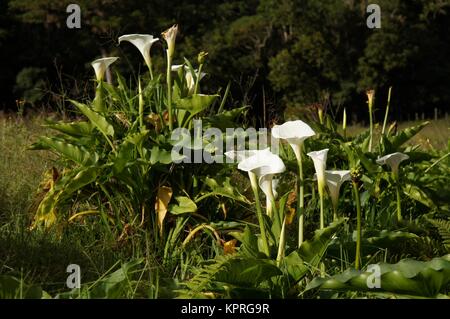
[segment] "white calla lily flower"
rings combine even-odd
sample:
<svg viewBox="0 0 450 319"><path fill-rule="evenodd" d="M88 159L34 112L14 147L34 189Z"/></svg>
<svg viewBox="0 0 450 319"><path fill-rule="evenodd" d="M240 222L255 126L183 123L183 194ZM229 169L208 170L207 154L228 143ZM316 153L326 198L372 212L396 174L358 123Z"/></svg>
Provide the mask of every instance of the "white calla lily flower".
<svg viewBox="0 0 450 319"><path fill-rule="evenodd" d="M241 150L237 151L231 150L233 151L228 151L224 153L225 156L233 161L237 161L239 163L246 159L246 158L250 157L254 155L259 151L257 150Z"/></svg>
<svg viewBox="0 0 450 319"><path fill-rule="evenodd" d="M398 177L398 169L401 162L405 160L409 159L409 156L405 154L398 152L394 152L396 153L389 154L382 157L376 160L377 163L381 165L387 164L391 169L394 175Z"/></svg>
<svg viewBox="0 0 450 319"><path fill-rule="evenodd" d="M185 66L183 64L179 64L177 65L171 65L171 71L176 72L177 72L182 68Z"/></svg>
<svg viewBox="0 0 450 319"><path fill-rule="evenodd" d="M174 56L173 55L175 47L175 42L178 30L178 25L173 25L173 26L162 33L163 38L164 38L167 43L168 47L167 51L168 55L170 58Z"/></svg>
<svg viewBox="0 0 450 319"><path fill-rule="evenodd" d="M338 204L340 187L345 181L349 181L351 178L350 174L350 170L326 170L325 173L326 182L334 209L336 210Z"/></svg>
<svg viewBox="0 0 450 319"><path fill-rule="evenodd" d="M195 80L190 68L185 65L181 64L179 65L173 65L172 64L171 69L173 72L177 72L184 67L185 73L185 78L186 82L189 92L189 94L192 94L195 88ZM196 78L197 77L199 77L199 81L205 77L207 73L201 72L200 73L197 69L195 70L194 70Z"/></svg>
<svg viewBox="0 0 450 319"><path fill-rule="evenodd" d="M106 58L101 58L96 60L91 63L91 65L94 69L96 76L97 81L99 81L103 80L104 76L105 73L107 68L119 58L117 57L108 57Z"/></svg>
<svg viewBox="0 0 450 319"><path fill-rule="evenodd" d="M300 247L303 241L304 207L304 187L302 161L302 147L305 139L314 135L315 133L308 124L300 120L288 121L281 125L275 125L272 129L272 136L278 139L283 139L287 141L293 150L297 160L299 170L298 181L298 188L299 190L297 202L297 211L299 218L299 222L298 247Z"/></svg>
<svg viewBox="0 0 450 319"><path fill-rule="evenodd" d="M126 41L132 43L141 53L148 67L151 68L151 60L150 51L153 44L159 40L158 38L154 38L152 35L146 34L127 34L129 35L124 35L120 37L119 38L119 45L122 41Z"/></svg>
<svg viewBox="0 0 450 319"><path fill-rule="evenodd" d="M255 176L259 186L266 196L267 210L268 215L272 217L272 211L275 199L274 189L277 185L277 182L273 182L274 175L284 172L286 168L281 158L277 155L271 153L269 148L264 150L252 151L246 151L249 153L239 153L239 151L234 153L227 152L229 155L241 160L238 165L238 169L248 172L250 176L250 180L252 181L252 174ZM254 188L256 185L252 185Z"/></svg>
<svg viewBox="0 0 450 319"><path fill-rule="evenodd" d="M307 154L313 161L315 169L317 175L317 179L319 188L319 193L322 193L326 183L325 175L327 156L329 149L323 149L323 150L311 152Z"/></svg>
<svg viewBox="0 0 450 319"><path fill-rule="evenodd" d="M324 218L324 206L323 202L324 194L323 194L326 182L325 175L327 155L329 149L323 149L323 150L311 152L306 155L312 158L317 176L318 188L320 200L320 229L323 229L325 221Z"/></svg>
<svg viewBox="0 0 450 319"><path fill-rule="evenodd" d="M308 124L300 120L294 121L288 121L281 125L275 125L272 129L272 135L276 138L285 140L289 143L293 150L298 161L300 161L301 151L301 147L305 139L315 135L315 133Z"/></svg>
<svg viewBox="0 0 450 319"><path fill-rule="evenodd" d="M195 81L192 72L188 71L185 76L186 81L188 89L189 89L189 94L191 94L194 92L195 86ZM198 70L194 70L195 72L196 77L198 77L198 81L200 81L205 75L206 77L206 73L203 72L199 73Z"/></svg>
<svg viewBox="0 0 450 319"><path fill-rule="evenodd" d="M269 148L262 150L258 151L253 155L246 158L238 164L238 169L249 172L253 173L259 177L266 175L272 175L284 172L286 168L283 162L280 157L272 153Z"/></svg>

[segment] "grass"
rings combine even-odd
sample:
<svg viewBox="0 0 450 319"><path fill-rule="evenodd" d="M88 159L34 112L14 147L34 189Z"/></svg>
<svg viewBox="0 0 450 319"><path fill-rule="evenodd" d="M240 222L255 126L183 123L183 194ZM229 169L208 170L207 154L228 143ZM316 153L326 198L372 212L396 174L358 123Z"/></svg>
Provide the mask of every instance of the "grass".
<svg viewBox="0 0 450 319"><path fill-rule="evenodd" d="M420 144L422 149L437 149L442 150L447 148L450 137L450 118L445 119L429 120L431 122L422 129L420 133L412 138L408 143L410 145L415 145ZM368 128L361 125L357 124L347 127L347 134L350 136L354 136ZM397 130L400 130L423 123L425 121L408 121L406 122L402 122L398 124ZM374 130L374 141L378 141L380 135L382 123L376 123Z"/></svg>
<svg viewBox="0 0 450 319"><path fill-rule="evenodd" d="M36 141L37 137L46 133L47 129L42 127L45 116L40 116L22 118L15 116L0 116L0 274L10 274L20 278L24 278L26 282L43 284L43 288L52 291L67 290L65 283L67 277L66 268L71 263L79 264L82 270L83 283L97 279L119 260L129 258L129 250L118 250L116 244L104 239L104 237L89 226L83 225L75 227L68 227L64 234L48 233L44 231L30 231L29 226L31 222L34 198L45 173L53 166L58 165L54 161L53 155L47 152L26 150L31 143Z"/></svg>

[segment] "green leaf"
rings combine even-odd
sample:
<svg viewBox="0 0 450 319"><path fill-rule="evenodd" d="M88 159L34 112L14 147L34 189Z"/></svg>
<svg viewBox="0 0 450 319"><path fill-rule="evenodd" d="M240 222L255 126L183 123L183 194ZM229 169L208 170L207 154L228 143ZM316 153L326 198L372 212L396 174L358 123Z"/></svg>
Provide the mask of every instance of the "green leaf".
<svg viewBox="0 0 450 319"><path fill-rule="evenodd" d="M243 233L233 232L229 234L241 242L240 251L240 253L244 256L248 257L257 258L259 254L258 243L258 239L256 235L251 231L249 226L247 225L245 228Z"/></svg>
<svg viewBox="0 0 450 319"><path fill-rule="evenodd" d="M227 197L238 201L246 203L250 203L246 197L239 193L238 189L231 185L231 181L230 177L225 177L219 176L215 178L206 177L203 181L205 185L209 187L212 191L211 193L207 193L208 196L214 195ZM206 197L206 194L194 200L197 202L202 199Z"/></svg>
<svg viewBox="0 0 450 319"><path fill-rule="evenodd" d="M401 131L396 135L390 138L389 138L392 145L393 150L392 148L391 152L397 151L399 147L409 140L418 133L427 125L431 122L427 121L416 126L410 127L405 129Z"/></svg>
<svg viewBox="0 0 450 319"><path fill-rule="evenodd" d="M184 156L180 154L172 154L172 152L167 151L163 149L160 149L159 147L155 145L151 150L150 163L153 165L157 163L165 164L169 164L173 162L173 160L181 160L185 157ZM172 156L176 156L177 157L172 159Z"/></svg>
<svg viewBox="0 0 450 319"><path fill-rule="evenodd" d="M87 105L80 103L76 101L70 100L91 122L103 135L113 137L114 135L114 129L112 125L106 120L106 118L90 109Z"/></svg>
<svg viewBox="0 0 450 319"><path fill-rule="evenodd" d="M244 107L237 108L227 111L211 116L203 118L202 125L205 129L212 127L217 128L221 130L225 130L226 128L230 128L235 127L235 119L239 116L243 114L248 107L244 105Z"/></svg>
<svg viewBox="0 0 450 319"><path fill-rule="evenodd" d="M126 166L130 164L134 157L133 155L134 145L128 141L125 141L119 146L118 151L114 159L114 163L113 166L114 170L116 173L120 173L124 170Z"/></svg>
<svg viewBox="0 0 450 319"><path fill-rule="evenodd" d="M387 292L403 295L434 297L445 291L445 289L450 282L450 255L434 258L433 260L425 262L408 259L404 259L395 264L379 263L380 271L380 288L369 288L368 282L374 274L372 271L358 271L354 269L347 269L344 273L335 275L330 278L316 278L307 286L306 290L317 289L325 290L356 291Z"/></svg>
<svg viewBox="0 0 450 319"><path fill-rule="evenodd" d="M295 283L302 279L309 271L309 269L304 263L302 259L299 255L297 251L294 251L291 253L286 257L285 257L283 261L286 266L287 270L287 272L293 280Z"/></svg>
<svg viewBox="0 0 450 319"><path fill-rule="evenodd" d="M173 214L180 214L196 212L197 210L197 206L194 201L192 201L189 197L183 196L176 196L175 199L176 199L178 203L177 205L173 204L169 205L169 211Z"/></svg>
<svg viewBox="0 0 450 319"><path fill-rule="evenodd" d="M76 191L89 184L94 182L97 178L99 174L99 167L93 166L83 168L73 172L77 173L64 185L61 196L67 196Z"/></svg>
<svg viewBox="0 0 450 319"><path fill-rule="evenodd" d="M403 189L404 193L409 197L417 201L430 208L435 208L436 206L432 199L427 196L427 194L418 187L414 185L410 184L406 184L404 188Z"/></svg>
<svg viewBox="0 0 450 319"><path fill-rule="evenodd" d="M307 241L303 242L301 246L297 251L302 260L307 263L316 267L318 266L328 247L333 237L343 226L346 219L342 218L332 223L327 227L321 230L316 230L312 239Z"/></svg>
<svg viewBox="0 0 450 319"><path fill-rule="evenodd" d="M81 165L93 165L98 161L99 157L97 153L88 150L83 147L69 143L65 140L52 137L41 137L38 142L32 145L31 149L52 149L60 155Z"/></svg>
<svg viewBox="0 0 450 319"><path fill-rule="evenodd" d="M93 131L94 127L91 122L77 122L65 123L59 122L61 123L49 123L44 125L44 127L48 127L50 128L66 134L75 137L80 137L91 136Z"/></svg>
<svg viewBox="0 0 450 319"><path fill-rule="evenodd" d="M221 271L217 273L214 279L216 281L243 287L255 287L275 276L281 275L281 272L275 265L268 261L263 259L245 258L236 257L236 258L231 259L226 263Z"/></svg>
<svg viewBox="0 0 450 319"><path fill-rule="evenodd" d="M176 102L177 108L186 110L192 115L196 114L208 108L215 100L218 96L219 95L210 95L198 94L194 94L194 95L181 99L177 100Z"/></svg>
<svg viewBox="0 0 450 319"><path fill-rule="evenodd" d="M29 285L23 282L24 281L11 276L5 275L0 275L0 299L39 299L43 298L44 294L47 294L43 291L41 287L36 285Z"/></svg>

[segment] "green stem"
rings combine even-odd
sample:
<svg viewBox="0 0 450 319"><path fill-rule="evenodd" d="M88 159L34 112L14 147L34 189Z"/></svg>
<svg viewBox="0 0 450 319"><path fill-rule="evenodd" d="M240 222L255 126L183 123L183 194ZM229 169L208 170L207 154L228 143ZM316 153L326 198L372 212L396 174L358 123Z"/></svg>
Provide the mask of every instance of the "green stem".
<svg viewBox="0 0 450 319"><path fill-rule="evenodd" d="M392 87L389 87L388 96L387 105L385 113L385 115L383 123L382 132L381 134L384 135L386 126L387 124L388 115L390 106L391 94Z"/></svg>
<svg viewBox="0 0 450 319"><path fill-rule="evenodd" d="M300 248L301 245L303 241L304 235L304 190L303 177L302 156L302 149L301 144L299 148L298 161L299 174L298 183L299 190L298 199L298 203L297 205L299 222L298 237L298 247Z"/></svg>
<svg viewBox="0 0 450 319"><path fill-rule="evenodd" d="M338 218L337 211L337 207L335 205L331 205L333 206L333 221L336 221Z"/></svg>
<svg viewBox="0 0 450 319"><path fill-rule="evenodd" d="M401 191L400 193L401 187L398 178L396 180L396 189L397 207L397 221L400 222L402 221L401 202Z"/></svg>
<svg viewBox="0 0 450 319"><path fill-rule="evenodd" d="M257 212L257 216L260 228L261 236L262 243L264 252L268 257L270 256L269 247L266 234L264 219L260 203L258 188L257 178L255 174L251 172L248 172L251 184L255 199L255 204Z"/></svg>
<svg viewBox="0 0 450 319"><path fill-rule="evenodd" d="M324 229L324 200L323 191L319 193L320 201L320 229Z"/></svg>
<svg viewBox="0 0 450 319"><path fill-rule="evenodd" d="M151 60L147 65L147 66L149 70L151 80L152 80L154 79L152 69L152 65Z"/></svg>
<svg viewBox="0 0 450 319"><path fill-rule="evenodd" d="M369 114L370 130L369 147L369 152L373 151L372 150L373 131L373 118L372 109L370 106L369 110Z"/></svg>
<svg viewBox="0 0 450 319"><path fill-rule="evenodd" d="M285 230L285 223L286 219L284 217L280 235L280 236L278 249L276 261L277 266L279 267L282 259L284 258L285 252L286 239Z"/></svg>
<svg viewBox="0 0 450 319"><path fill-rule="evenodd" d="M168 112L169 128L171 132L173 130L172 111L172 98L171 69L171 63L172 63L170 54L167 51L167 77L166 75L167 82L167 86Z"/></svg>
<svg viewBox="0 0 450 319"><path fill-rule="evenodd" d="M143 115L144 111L144 104L142 88L140 80L140 78L138 78L139 86L139 119L140 129L142 130L145 128L144 125Z"/></svg>
<svg viewBox="0 0 450 319"><path fill-rule="evenodd" d="M356 248L355 267L358 271L360 269L360 265L361 245L361 208L360 197L357 183L352 181L353 185L353 190L356 204L357 214L357 229Z"/></svg>
<svg viewBox="0 0 450 319"><path fill-rule="evenodd" d="M194 93L192 94L197 94L199 81L200 81L201 72L202 70L203 64L201 64L199 65L198 74L196 76L196 80L194 88Z"/></svg>

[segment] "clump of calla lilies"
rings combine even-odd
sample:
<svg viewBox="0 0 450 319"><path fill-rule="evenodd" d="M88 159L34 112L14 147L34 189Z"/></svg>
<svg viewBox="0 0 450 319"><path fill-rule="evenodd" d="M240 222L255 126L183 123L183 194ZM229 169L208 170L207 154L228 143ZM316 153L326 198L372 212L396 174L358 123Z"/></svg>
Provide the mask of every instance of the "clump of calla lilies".
<svg viewBox="0 0 450 319"><path fill-rule="evenodd" d="M299 249L304 241L305 207L305 180L303 168L306 158L313 162L315 173L314 178L317 182L320 206L319 215L319 229L325 229L327 219L324 204L325 195L328 194L332 209L332 217L334 221L343 215L339 213L339 196L341 186L348 181L352 182L357 213L355 269L360 267L361 232L361 208L359 190L360 173L353 169L344 168L340 170L327 170L327 160L329 149L315 150L306 153L304 145L306 140L315 136L316 132L306 123L300 120L286 122L281 125L275 125L271 131L273 137L287 143L293 151L297 165L295 173L297 177L296 186L298 233L297 244ZM271 152L270 147L262 150L253 150L231 151L224 153L227 157L238 162L238 169L247 173L255 200L256 213L260 230L260 249L266 256L270 257L270 246L273 241L273 235L266 222L267 218L278 228L275 243L278 244L276 261L279 266L284 257L286 246L286 216L281 216L280 211L285 212L277 204L279 176L287 170L283 161L278 155ZM199 68L194 70L191 65L176 65L172 64L175 51L175 42L179 26L175 25L161 34L166 43L167 116L169 129L173 130L173 121L174 111L172 105L172 72L177 72L186 82L189 94L197 94L199 82L206 74L201 70L207 53L203 52L198 56ZM160 39L148 34L128 34L119 37L118 41L121 46L125 41L135 46L141 54L148 69L152 82L154 78L152 67L151 48ZM103 57L92 62L97 82L95 98L93 104L93 110L97 112L105 112L103 91L105 72L113 63L117 61L119 57ZM397 222L402 221L401 200L401 186L399 180L399 166L401 162L408 159L407 155L397 152L379 158L375 161L380 165L386 165L390 167L397 194ZM370 137L368 151L372 152L374 91L367 91L370 120ZM139 114L141 128L143 125L143 109L141 81L139 78ZM261 203L260 190L263 192L266 204L264 213ZM346 111L344 109L342 129L346 135ZM323 124L323 111L319 109L319 123Z"/></svg>
<svg viewBox="0 0 450 319"><path fill-rule="evenodd" d="M263 211L261 204L259 190L262 190L266 200L266 216L274 223L281 225L278 242L277 264L279 264L284 256L286 241L286 216L280 216L276 201L278 180L276 176L286 171L286 167L280 157L267 148L263 150L230 151L225 153L226 156L238 162L238 169L247 173L254 196L256 209L260 230L262 251L268 256L270 255L270 248L267 225L264 221ZM312 151L306 154L313 163L315 171L314 178L317 182L320 206L319 216L320 220L319 229L324 229L326 225L326 217L324 205L324 198L328 193L332 209L332 220L336 220L344 214L339 214L339 197L341 186L348 181L352 180L357 213L356 245L357 249L356 254L355 267L359 269L360 265L361 235L361 225L362 221L359 188L360 173L349 169L335 170L327 170L327 164L328 148L320 150ZM316 135L313 129L306 123L300 120L286 122L281 125L275 125L272 129L272 136L289 144L296 158L298 169L297 174L298 178L297 183L298 188L297 200L298 236L298 247L300 248L304 240L304 217L305 203L304 194L305 182L303 170L304 154L304 144L305 140ZM398 220L401 221L400 189L398 168L400 163L409 157L403 153L392 153L375 160L379 165L387 165L391 168L393 180L397 182Z"/></svg>

